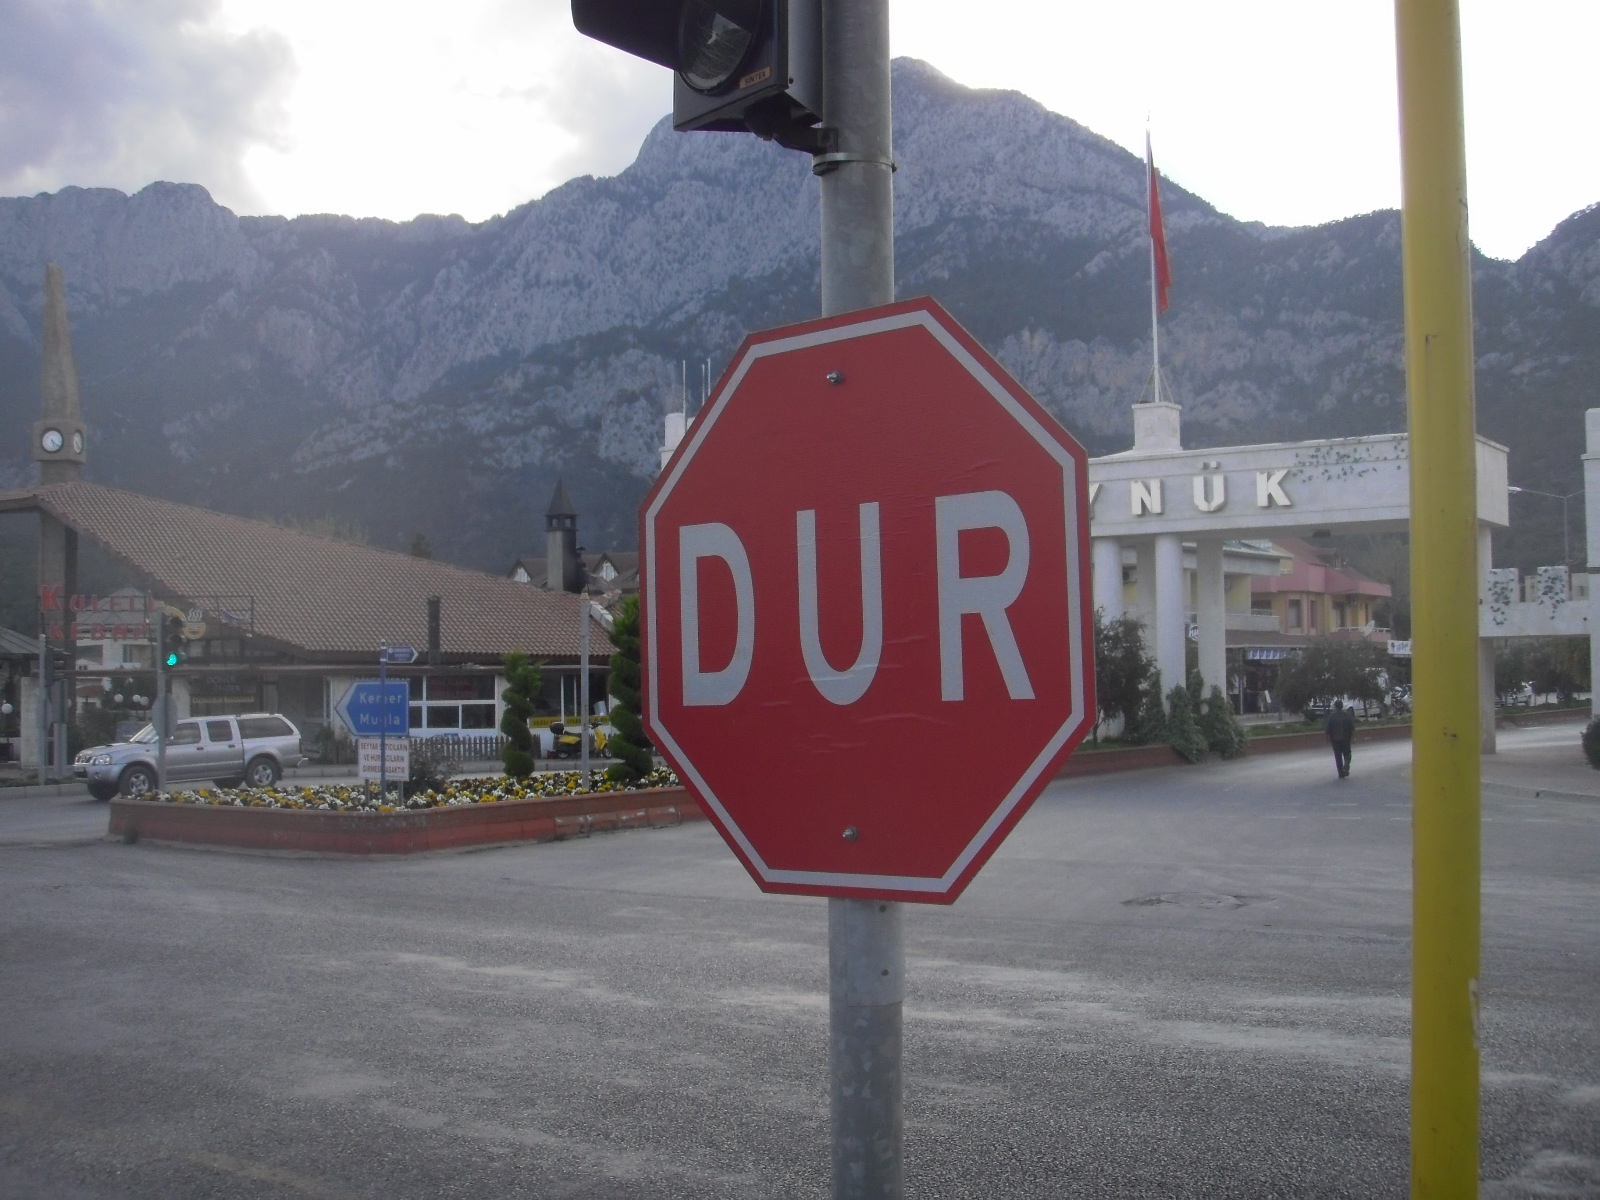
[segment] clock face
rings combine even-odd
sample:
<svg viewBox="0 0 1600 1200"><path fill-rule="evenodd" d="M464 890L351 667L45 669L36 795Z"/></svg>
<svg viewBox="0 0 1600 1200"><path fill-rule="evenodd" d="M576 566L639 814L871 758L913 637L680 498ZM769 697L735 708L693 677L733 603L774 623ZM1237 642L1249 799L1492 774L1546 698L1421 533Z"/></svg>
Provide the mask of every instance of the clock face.
<svg viewBox="0 0 1600 1200"><path fill-rule="evenodd" d="M41 436L41 446L46 452L53 453L60 451L64 443L63 434L57 429L46 429Z"/></svg>
<svg viewBox="0 0 1600 1200"><path fill-rule="evenodd" d="M84 449L84 434L80 431L75 431L72 435L72 448L74 454L82 454Z"/></svg>

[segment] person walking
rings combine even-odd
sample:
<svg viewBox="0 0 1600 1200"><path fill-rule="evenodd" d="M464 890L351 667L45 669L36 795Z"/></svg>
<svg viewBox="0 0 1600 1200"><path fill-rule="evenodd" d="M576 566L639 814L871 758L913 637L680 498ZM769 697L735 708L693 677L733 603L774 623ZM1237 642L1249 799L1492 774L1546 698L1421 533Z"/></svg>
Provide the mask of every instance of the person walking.
<svg viewBox="0 0 1600 1200"><path fill-rule="evenodd" d="M1335 700L1332 711L1327 718L1326 727L1327 736L1332 745L1338 776L1343 779L1350 774L1351 750L1355 724L1353 710L1346 709L1342 700Z"/></svg>

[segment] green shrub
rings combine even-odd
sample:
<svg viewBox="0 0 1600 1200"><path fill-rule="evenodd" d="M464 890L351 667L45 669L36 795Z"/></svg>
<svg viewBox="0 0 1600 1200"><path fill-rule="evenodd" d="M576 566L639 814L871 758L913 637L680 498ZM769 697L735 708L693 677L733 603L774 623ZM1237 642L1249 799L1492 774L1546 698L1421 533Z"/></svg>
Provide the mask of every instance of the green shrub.
<svg viewBox="0 0 1600 1200"><path fill-rule="evenodd" d="M1159 744L1168 741L1169 725L1167 713L1162 698L1160 672L1152 672L1146 679L1136 717L1131 727L1125 730L1124 739L1135 744Z"/></svg>
<svg viewBox="0 0 1600 1200"><path fill-rule="evenodd" d="M1184 759L1192 763L1202 761L1207 755L1207 741L1198 727L1192 695L1187 687L1180 685L1172 689L1168 696L1168 707L1167 720L1168 728L1167 741Z"/></svg>
<svg viewBox="0 0 1600 1200"><path fill-rule="evenodd" d="M1094 617L1096 696L1099 720L1095 734L1098 740L1099 726L1121 717L1125 737L1133 734L1137 727L1141 707L1150 678L1154 671L1154 662L1144 644L1143 623L1131 613L1108 621L1102 609L1096 609Z"/></svg>
<svg viewBox="0 0 1600 1200"><path fill-rule="evenodd" d="M1245 753L1248 745L1248 736L1233 707L1219 687L1213 686L1209 695L1200 705L1199 729L1208 747L1225 759L1232 759Z"/></svg>
<svg viewBox="0 0 1600 1200"><path fill-rule="evenodd" d="M530 661L527 655L520 652L513 652L506 657L505 670L508 686L501 694L506 707L499 727L508 740L502 755L507 777L526 778L533 773L535 741L528 722L534 714L536 700L542 688L542 673L539 665Z"/></svg>
<svg viewBox="0 0 1600 1200"><path fill-rule="evenodd" d="M618 761L607 769L606 776L613 781L625 783L640 779L649 774L654 766L652 750L640 719L642 709L640 656L640 610L638 596L629 596L623 603L613 625L610 637L617 648L610 661L609 690L615 702L610 713L613 735L607 743L607 749Z"/></svg>
<svg viewBox="0 0 1600 1200"><path fill-rule="evenodd" d="M1592 767L1600 770L1600 718L1594 718L1585 728L1582 735L1582 745L1586 758Z"/></svg>

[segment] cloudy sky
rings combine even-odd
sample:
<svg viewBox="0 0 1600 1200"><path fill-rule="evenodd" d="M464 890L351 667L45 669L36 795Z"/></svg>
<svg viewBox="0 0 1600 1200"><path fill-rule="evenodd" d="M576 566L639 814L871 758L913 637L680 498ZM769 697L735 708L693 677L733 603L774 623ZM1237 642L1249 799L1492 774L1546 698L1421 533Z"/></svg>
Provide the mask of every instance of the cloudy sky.
<svg viewBox="0 0 1600 1200"><path fill-rule="evenodd" d="M134 190L156 179L198 182L238 213L335 212L402 219L423 212L457 212L476 221L534 198L575 174L613 174L630 162L645 131L671 108L669 73L578 37L563 0L0 0L0 195L27 195L72 184ZM1392 0L1033 0L963 9L951 0L897 0L892 9L894 54L920 57L966 85L1014 88L1136 151L1149 118L1162 171L1234 216L1277 224L1316 223L1399 203ZM1461 0L1473 237L1489 254L1514 258L1572 212L1600 200L1600 156L1594 153L1593 49L1600 41L1600 6L1588 0ZM990 26L971 11L1004 17Z"/></svg>

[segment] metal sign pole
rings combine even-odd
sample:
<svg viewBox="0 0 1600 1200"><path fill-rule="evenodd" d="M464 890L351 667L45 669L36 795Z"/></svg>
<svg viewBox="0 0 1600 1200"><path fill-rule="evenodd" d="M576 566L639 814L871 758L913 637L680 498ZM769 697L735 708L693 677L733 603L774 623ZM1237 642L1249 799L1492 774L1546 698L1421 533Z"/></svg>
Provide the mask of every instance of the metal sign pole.
<svg viewBox="0 0 1600 1200"><path fill-rule="evenodd" d="M380 723L380 776L379 803L382 804L387 799L387 763L386 752L388 713L387 674L387 653L385 647L381 647L379 663L380 671L380 680L379 699L381 716Z"/></svg>
<svg viewBox="0 0 1600 1200"><path fill-rule="evenodd" d="M1459 21L1455 0L1400 0L1396 7L1402 174L1402 244L1411 471L1411 573L1413 588L1413 881L1411 1191L1413 1197L1478 1196L1480 1143L1479 977L1481 932L1481 729L1478 713L1478 551L1473 332Z"/></svg>
<svg viewBox="0 0 1600 1200"><path fill-rule="evenodd" d="M829 898L830 1026L830 1100L833 1195L837 1200L902 1197L902 1009L904 982L901 904L890 902ZM892 157L888 0L823 0L824 124L837 132L837 145L813 160L820 178L822 311L825 317L894 301Z"/></svg>
<svg viewBox="0 0 1600 1200"><path fill-rule="evenodd" d="M166 781L166 752L170 731L170 713L167 692L165 629L165 612L163 608L156 612L156 689L154 720L157 737L156 768L158 792L164 792Z"/></svg>
<svg viewBox="0 0 1600 1200"><path fill-rule="evenodd" d="M52 747L50 713L52 696L51 665L50 653L47 635L43 632L39 636L39 665L38 686L36 690L36 721L38 728L38 781L42 784L50 781L49 769Z"/></svg>
<svg viewBox="0 0 1600 1200"><path fill-rule="evenodd" d="M582 786L587 790L589 785L590 763L590 738L589 715L590 693L589 667L590 645L590 623L589 602L586 595L580 594L580 664L579 701L581 773Z"/></svg>

